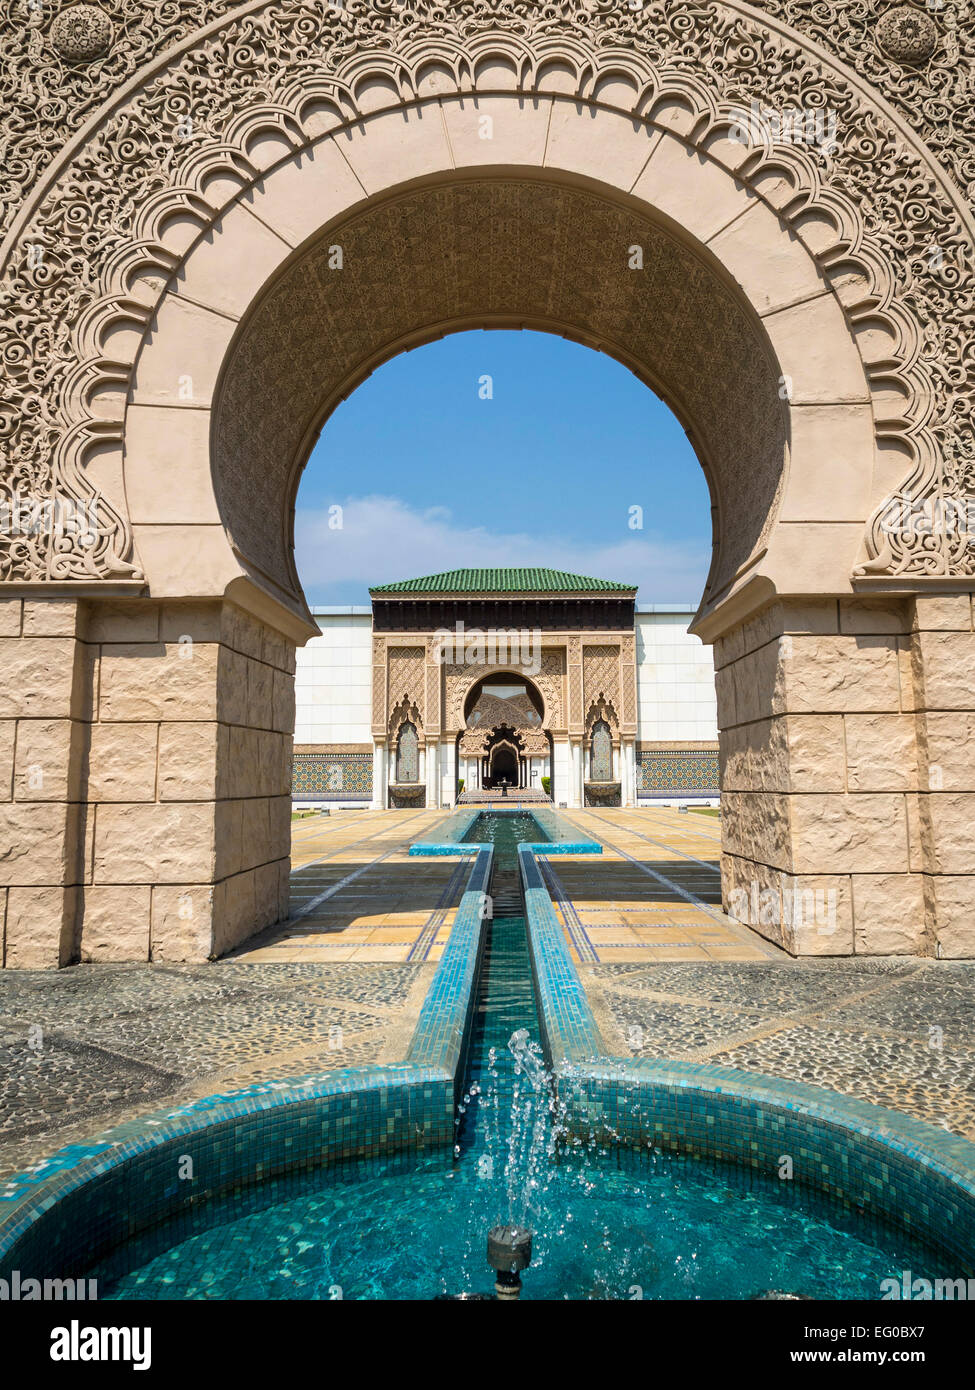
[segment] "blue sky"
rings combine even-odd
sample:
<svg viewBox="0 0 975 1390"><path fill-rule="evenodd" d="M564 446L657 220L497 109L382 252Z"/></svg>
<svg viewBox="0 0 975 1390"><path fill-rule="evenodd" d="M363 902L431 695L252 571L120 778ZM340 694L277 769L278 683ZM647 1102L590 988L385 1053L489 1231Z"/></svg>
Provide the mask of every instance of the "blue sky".
<svg viewBox="0 0 975 1390"><path fill-rule="evenodd" d="M638 584L638 602L699 601L710 558L710 504L704 476L679 423L660 400L615 360L563 339L541 333L492 331L457 334L399 356L377 370L328 419L298 488L296 531L297 566L310 604L368 603L367 586L465 566L540 565ZM643 507L643 530L629 526L632 506ZM341 506L341 529L329 525L329 507ZM483 376L491 376L491 399L479 397Z"/></svg>

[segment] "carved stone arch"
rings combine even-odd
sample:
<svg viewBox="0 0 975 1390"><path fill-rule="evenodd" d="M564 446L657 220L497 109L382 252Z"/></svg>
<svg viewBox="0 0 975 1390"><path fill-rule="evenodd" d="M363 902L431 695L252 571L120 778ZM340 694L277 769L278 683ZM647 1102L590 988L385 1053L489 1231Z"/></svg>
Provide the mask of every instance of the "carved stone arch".
<svg viewBox="0 0 975 1390"><path fill-rule="evenodd" d="M392 708L387 724L389 735L394 742L397 738L400 729L406 722L415 725L422 746L424 740L422 720L418 705L405 693Z"/></svg>
<svg viewBox="0 0 975 1390"><path fill-rule="evenodd" d="M852 326L867 346L867 371L873 387L892 387L904 409L877 418L877 439L897 446L910 467L909 486L926 497L941 497L957 480L943 471L945 449L969 468L973 451L955 403L969 373L963 322L971 307L971 223L938 166L885 102L813 43L749 6L731 3L643 12L541 17L529 10L489 18L476 6L459 5L446 23L425 9L392 18L388 51L378 57L361 46L372 13L365 7L315 18L284 1L247 6L146 69L135 92L122 89L109 120L93 124L62 165L49 169L39 197L17 224L11 250L31 237L61 246L39 277L15 268L15 294L36 295L46 318L41 345L53 350L66 322L74 322L73 350L85 364L58 366L58 351L37 352L56 367L14 404L16 457L37 458L40 429L55 430L64 444L58 465L31 480L43 490L76 498L110 496L119 471L109 458L118 425L88 413L93 398L108 403L134 360L120 341L149 319L159 278L173 271L193 235L267 169L325 131L397 102L418 103L449 79L459 94L472 93L479 73L488 89L503 90L499 68L529 95L565 92L607 110L614 102L715 158L779 211L833 279ZM807 90L826 90L869 134L827 166L805 150L766 147L728 154L726 135L735 105L753 88L772 99L787 89L776 74L789 67L802 72ZM216 89L226 80L223 124L197 133L185 154L166 140L164 165L132 176L131 141L136 132L155 151L164 132L150 94L179 88L196 63ZM132 565L120 489L104 510L104 523L94 555L70 543L56 553L29 546L8 549L5 577L40 579L118 575ZM867 526L863 568L872 573L967 573L970 559L949 546L917 548L882 524L880 507ZM909 285L890 273L892 210L909 230ZM952 274L938 282L922 262L921 232L935 234L952 259ZM960 370L939 381L923 352L940 331ZM212 59L232 50L245 31L257 61L245 78ZM300 52L331 50L337 59L329 70L285 58L300 39ZM114 214L97 233L92 218L104 189L111 188ZM676 71L671 62L678 51L700 65ZM864 139L872 140L875 159L864 160ZM84 275L73 247L85 245ZM903 219L904 195L909 194L910 224Z"/></svg>
<svg viewBox="0 0 975 1390"><path fill-rule="evenodd" d="M790 868L851 892L836 940L780 934L788 950L964 952L975 901L964 792L879 787L866 806L863 768L900 738L920 768L955 697L949 670L965 669L975 562L967 534L918 535L909 510L973 495L973 219L961 193L975 182L975 132L968 117L973 39L937 16L931 56L902 53L875 5L822 0L676 0L632 10L612 0L570 4L350 0L344 10L297 0L198 0L150 9L104 0L109 36L60 50L49 5L3 33L11 144L0 177L5 219L0 355L6 375L0 506L12 491L93 511L94 527L21 536L0 528L4 617L28 665L36 656L23 594L59 600L41 606L63 670L110 673L134 626L144 633L139 674L150 690L195 600L194 637L213 669L192 721L271 731L287 743L292 644L313 632L288 556L290 494L317 430L337 400L391 354L456 328L524 326L567 334L616 356L665 398L688 428L716 502L719 544L696 630L716 645L723 768L724 894ZM124 878L148 955L206 959L270 920L287 893L286 785L262 753L239 783L240 798L264 798L273 824L263 858L226 859L223 830L236 814L213 784L194 810L193 862L180 886L160 868ZM95 854L80 862L95 782L50 809L60 826L14 800L1 812L31 861L16 924L7 911L6 962L24 964L22 924L29 921L58 960L71 952L118 883L91 880L90 863L113 867L112 809L91 816ZM758 135L743 145L730 138L751 100L789 106L795 95L836 108L845 136L833 152ZM567 638L572 663L545 650L546 725L583 734L581 639ZM511 280L496 258L470 299L459 294L465 234L489 214L514 230ZM329 330L289 311L303 287L323 293L328 247L346 237L362 272L327 290ZM652 273L631 281L610 264L573 282L573 266L639 240ZM789 740L811 706L852 726L822 739L823 768ZM93 682L75 676L53 713L82 747ZM532 204L543 208L559 274L520 254ZM887 874L912 893L908 925L877 937ZM854 684L861 675L880 722L857 765ZM33 720L50 681L9 678L11 710ZM133 810L148 842L171 843L163 797ZM387 665L374 662L373 736L387 738ZM935 765L946 785L967 787L970 773L949 740ZM666 287L674 288L664 350L646 341ZM177 925L176 894L201 888L193 928ZM635 679L622 687L624 729L637 730ZM138 595L137 612L110 613L106 596ZM492 143L475 134L481 116L496 120ZM763 724L761 758L742 729ZM254 427L255 380L269 407ZM817 836L804 818L819 813L831 833ZM371 244L392 248L378 276ZM857 596L888 588L888 608ZM925 587L946 599L923 613ZM39 71L53 99L35 100ZM198 680L204 661L175 668ZM415 309L395 317L409 288ZM949 709L926 714L939 691ZM851 763L824 764L846 746ZM711 336L681 326L718 323Z"/></svg>
<svg viewBox="0 0 975 1390"><path fill-rule="evenodd" d="M591 738L592 731L596 723L600 721L606 723L610 730L614 746L618 746L620 738L620 723L617 712L612 702L607 700L601 691L597 698L590 703L585 722L585 730L587 739Z"/></svg>
<svg viewBox="0 0 975 1390"><path fill-rule="evenodd" d="M546 729L553 727L551 717L555 701L550 688L547 696L539 677L527 676L517 668L505 665L470 667L465 665L448 669L448 727L454 727L453 720L457 719L457 728L465 729L464 711L472 694L478 685L507 676L513 681L523 682L531 686L542 706L542 717L541 728ZM452 672L453 680L449 680Z"/></svg>
<svg viewBox="0 0 975 1390"><path fill-rule="evenodd" d="M145 23L124 0L102 0L101 7L117 25L111 41L95 60L74 61L59 49L56 12L45 7L30 10L21 25L11 26L3 37L5 108L9 113L12 155L0 185L3 228L17 226L25 185L20 169L28 164L43 190L66 151L79 143L74 135L137 77L169 65L178 48L198 44L209 26L222 27L231 14L252 15L266 8L263 3L238 4L236 0L184 0L179 7L152 5L151 23ZM892 107L909 128L917 131L960 189L975 196L975 134L963 118L968 108L975 35L950 8L937 17L920 16L935 33L924 49L906 55L885 37L877 3L851 7L838 0L759 0L732 8L755 28L765 26L838 61ZM459 56L443 29L438 48L444 67L475 85L490 57L492 34L487 33L487 56L477 56L486 39L474 29L468 36L470 56ZM63 94L63 101L38 107L27 75L36 73L40 54L47 63L47 79ZM603 83L618 75L623 82L632 85L633 50L625 47L614 70L614 48L608 45L601 52ZM520 33L507 35L510 53L520 55L519 71L527 75L532 67L531 49ZM320 82L323 100L335 92L330 77ZM461 23L465 17L460 6L451 6ZM580 16L564 15L565 28Z"/></svg>
<svg viewBox="0 0 975 1390"><path fill-rule="evenodd" d="M489 771L493 777L492 769L494 764L494 758L499 750L504 749L511 753L517 766L522 755L522 750L514 740L509 738L501 738L492 744L488 753L489 763Z"/></svg>

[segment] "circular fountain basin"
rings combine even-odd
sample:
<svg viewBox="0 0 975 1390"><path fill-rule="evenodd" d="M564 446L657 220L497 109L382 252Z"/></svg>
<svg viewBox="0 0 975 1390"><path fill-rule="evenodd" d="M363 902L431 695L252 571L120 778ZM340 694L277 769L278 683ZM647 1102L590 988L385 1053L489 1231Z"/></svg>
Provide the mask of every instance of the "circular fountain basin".
<svg viewBox="0 0 975 1390"><path fill-rule="evenodd" d="M568 1155L556 1168L529 1219L534 1229L533 1263L522 1275L522 1300L751 1299L775 1289L813 1299L879 1299L885 1278L901 1282L903 1270L931 1279L947 1273L921 1245L773 1180L689 1159L622 1151ZM442 1154L418 1160L406 1156L295 1176L213 1201L134 1239L92 1268L102 1299L428 1299L447 1294L491 1293L494 1277L486 1258L486 1233L508 1206L506 1183L486 1175L482 1156L471 1150L456 1160Z"/></svg>

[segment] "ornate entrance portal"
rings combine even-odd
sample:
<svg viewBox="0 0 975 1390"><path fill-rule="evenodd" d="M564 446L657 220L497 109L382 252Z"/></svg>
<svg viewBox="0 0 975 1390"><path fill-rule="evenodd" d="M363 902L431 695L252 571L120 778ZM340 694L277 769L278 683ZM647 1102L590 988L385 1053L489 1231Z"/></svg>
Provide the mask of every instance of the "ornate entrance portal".
<svg viewBox="0 0 975 1390"><path fill-rule="evenodd" d="M554 760L552 738L546 726L544 699L537 685L515 674L502 674L477 682L465 701L465 731L458 741L458 758L464 783L469 792L493 790L505 785L512 788L540 791L546 780L550 790Z"/></svg>
<svg viewBox="0 0 975 1390"><path fill-rule="evenodd" d="M636 679L635 588L626 584L546 569L456 570L372 588L374 805L453 805L463 784L464 796L507 785L575 807L586 804L587 729L599 718L610 728L611 762L626 784L626 805L635 804ZM396 751L402 729L420 728L418 786L403 785Z"/></svg>
<svg viewBox="0 0 975 1390"><path fill-rule="evenodd" d="M129 33L88 4L66 28L42 6L3 35L15 106L4 196L5 396L0 598L3 667L0 718L0 895L7 966L53 966L73 960L194 960L222 953L286 912L294 649L314 634L290 549L296 483L322 421L371 370L398 352L460 328L527 327L564 334L618 358L669 403L688 431L712 490L714 557L694 630L715 648L722 768L724 902L767 892L835 894L833 929L779 919L767 933L793 953L975 955L975 739L971 399L974 226L962 191L971 175L969 63L937 14L906 7L721 3L541 8L525 3L310 6L288 0L201 0ZM588 641L544 642L537 684L563 682L566 706L545 727L565 730L563 787L627 788L627 634L595 626ZM376 761L388 758L392 708L417 731L398 744L404 796L440 795L462 721L430 723L442 687L410 613L373 662L402 676L393 703L374 685ZM584 650L616 646L620 704L588 723ZM43 51L47 101L25 75Z"/></svg>
<svg viewBox="0 0 975 1390"><path fill-rule="evenodd" d="M520 750L512 743L504 741L495 744L487 758L488 768L484 783L485 787L492 789L511 786L516 787L520 786Z"/></svg>

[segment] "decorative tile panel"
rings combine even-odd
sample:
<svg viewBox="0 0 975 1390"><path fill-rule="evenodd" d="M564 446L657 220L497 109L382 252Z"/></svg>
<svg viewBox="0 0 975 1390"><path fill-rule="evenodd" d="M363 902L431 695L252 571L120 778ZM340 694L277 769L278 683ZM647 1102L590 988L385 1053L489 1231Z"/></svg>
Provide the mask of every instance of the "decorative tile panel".
<svg viewBox="0 0 975 1390"><path fill-rule="evenodd" d="M655 795L683 794L718 795L720 782L718 749L674 749L637 750L636 755L637 785L638 795L651 797Z"/></svg>
<svg viewBox="0 0 975 1390"><path fill-rule="evenodd" d="M292 801L337 801L370 800L372 796L373 757L371 753L332 753L325 750L314 753L295 753L293 757Z"/></svg>

